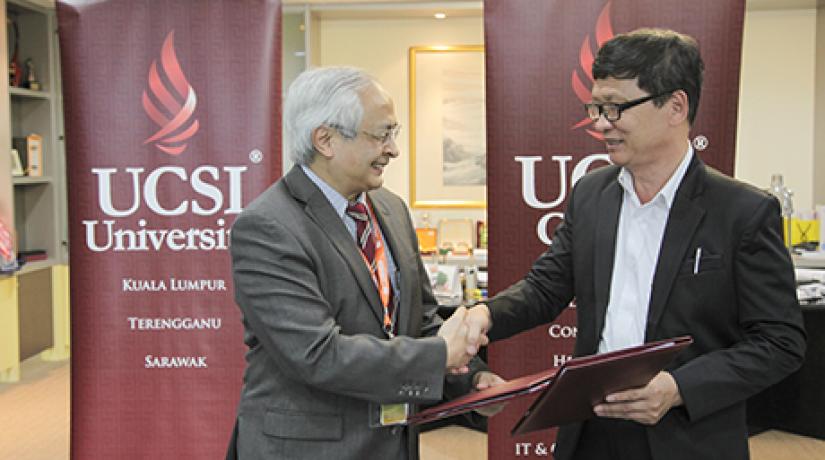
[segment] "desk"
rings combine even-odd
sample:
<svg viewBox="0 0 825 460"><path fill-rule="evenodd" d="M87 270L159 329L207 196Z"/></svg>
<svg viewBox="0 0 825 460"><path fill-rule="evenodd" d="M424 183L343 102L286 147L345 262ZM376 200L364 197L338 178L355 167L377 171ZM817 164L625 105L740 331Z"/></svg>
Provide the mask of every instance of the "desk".
<svg viewBox="0 0 825 460"><path fill-rule="evenodd" d="M799 370L780 382L748 400L747 422L751 435L767 429L776 429L807 436L825 439L825 305L803 305L802 310L807 336L807 348L805 362Z"/></svg>

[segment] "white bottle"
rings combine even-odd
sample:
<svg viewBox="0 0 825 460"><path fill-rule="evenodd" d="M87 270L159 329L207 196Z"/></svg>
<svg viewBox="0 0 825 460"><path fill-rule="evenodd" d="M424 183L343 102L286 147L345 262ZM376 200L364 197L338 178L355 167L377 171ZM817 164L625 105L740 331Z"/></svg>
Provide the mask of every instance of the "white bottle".
<svg viewBox="0 0 825 460"><path fill-rule="evenodd" d="M780 174L773 174L771 180L771 185L769 192L775 196L779 201L781 205L781 214L785 221L785 238L788 249L792 249L793 244L792 231L793 203L792 199L793 195L792 191L784 185L783 176Z"/></svg>

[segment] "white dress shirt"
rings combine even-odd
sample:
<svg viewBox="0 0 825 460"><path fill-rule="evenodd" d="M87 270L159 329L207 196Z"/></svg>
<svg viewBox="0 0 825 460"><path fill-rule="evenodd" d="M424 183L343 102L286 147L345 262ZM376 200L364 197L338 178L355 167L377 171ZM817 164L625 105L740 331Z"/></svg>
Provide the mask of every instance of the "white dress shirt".
<svg viewBox="0 0 825 460"><path fill-rule="evenodd" d="M617 230L616 247L606 317L597 353L604 353L644 343L652 283L669 214L675 196L694 153L690 144L682 161L669 180L653 199L642 205L634 188L632 174L624 167L619 172L618 181L624 191Z"/></svg>

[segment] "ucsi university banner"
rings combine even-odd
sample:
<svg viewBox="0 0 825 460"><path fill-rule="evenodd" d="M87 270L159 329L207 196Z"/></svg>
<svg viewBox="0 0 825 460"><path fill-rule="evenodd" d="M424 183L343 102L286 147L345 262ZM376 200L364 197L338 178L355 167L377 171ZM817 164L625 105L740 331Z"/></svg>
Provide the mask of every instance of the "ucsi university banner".
<svg viewBox="0 0 825 460"><path fill-rule="evenodd" d="M244 347L239 312L232 298L228 232L241 209L281 174L280 93L281 16L279 0L156 0L57 1L62 61L68 170L72 324L72 459L221 458L231 435L242 376Z"/></svg>
<svg viewBox="0 0 825 460"><path fill-rule="evenodd" d="M744 0L502 0L485 2L485 29L487 94L488 200L491 293L498 292L524 276L536 257L544 251L562 217L572 185L589 170L607 164L605 147L584 115L583 103L590 100L592 62L600 44L617 34L643 27L668 27L698 38L706 67L704 87L696 122L691 135L697 153L705 162L730 175L733 171L744 4ZM488 353L492 367L507 379L562 365L572 352L576 333L574 309L569 309L555 322L493 345ZM529 400L510 404L502 413L490 420L489 459L551 457L555 429L513 438L508 433L529 404Z"/></svg>

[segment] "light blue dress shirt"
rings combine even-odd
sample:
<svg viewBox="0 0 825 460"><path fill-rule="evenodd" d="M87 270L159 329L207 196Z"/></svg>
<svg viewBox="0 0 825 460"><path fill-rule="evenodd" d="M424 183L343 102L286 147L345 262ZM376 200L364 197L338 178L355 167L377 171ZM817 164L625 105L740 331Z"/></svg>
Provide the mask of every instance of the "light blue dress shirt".
<svg viewBox="0 0 825 460"><path fill-rule="evenodd" d="M302 169L308 177L321 191L327 199L332 207L342 220L352 237L354 243L356 240L356 224L355 220L346 214L346 209L349 203L347 199L323 180L308 167L304 165L300 165ZM390 247L383 235L377 220L372 216L376 224L376 230L381 233L383 239L388 250L386 251L388 267L390 275L391 286L393 291L393 299L395 306L394 322L396 321L397 313L401 294L399 288L399 279L400 274L395 264ZM367 205L365 193L361 193L356 201ZM371 211L371 207L367 206Z"/></svg>

